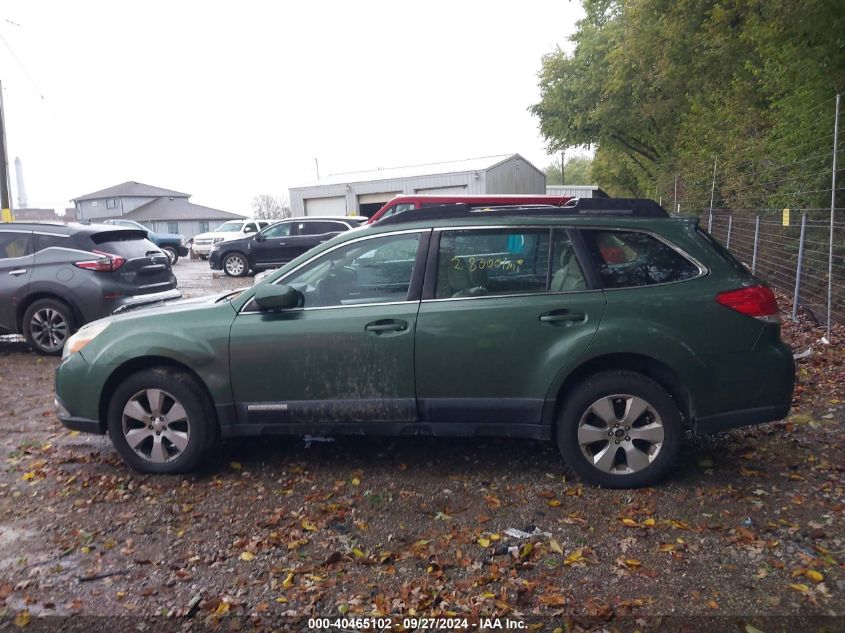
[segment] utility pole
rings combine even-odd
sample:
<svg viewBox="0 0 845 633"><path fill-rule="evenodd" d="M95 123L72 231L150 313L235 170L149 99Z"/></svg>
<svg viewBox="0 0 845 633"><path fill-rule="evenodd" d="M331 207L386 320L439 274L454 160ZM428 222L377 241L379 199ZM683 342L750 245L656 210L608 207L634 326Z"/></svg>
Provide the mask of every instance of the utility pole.
<svg viewBox="0 0 845 633"><path fill-rule="evenodd" d="M561 185L565 185L565 156L564 158L565 151L561 150Z"/></svg>
<svg viewBox="0 0 845 633"><path fill-rule="evenodd" d="M3 222L8 222L13 220L11 205L9 167L7 154L3 98L2 81L0 81L0 209L2 213L2 218L0 218Z"/></svg>
<svg viewBox="0 0 845 633"><path fill-rule="evenodd" d="M314 160L315 164L317 179L318 180L320 180L320 176L318 160L315 156Z"/></svg>

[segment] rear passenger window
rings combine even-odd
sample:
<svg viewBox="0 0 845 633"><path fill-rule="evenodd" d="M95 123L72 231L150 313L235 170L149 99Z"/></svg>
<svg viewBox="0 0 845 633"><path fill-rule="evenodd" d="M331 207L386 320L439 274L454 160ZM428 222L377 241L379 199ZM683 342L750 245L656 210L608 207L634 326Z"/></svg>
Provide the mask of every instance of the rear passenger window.
<svg viewBox="0 0 845 633"><path fill-rule="evenodd" d="M47 248L66 246L68 238L57 235L35 234L34 239L35 243L34 252L38 252Z"/></svg>
<svg viewBox="0 0 845 633"><path fill-rule="evenodd" d="M0 232L0 259L15 258L31 254L32 250L32 233L10 232Z"/></svg>
<svg viewBox="0 0 845 633"><path fill-rule="evenodd" d="M499 230L445 231L441 234L436 293L436 298L454 298L519 294L544 293L547 289L549 258L549 230L514 229L510 230Z"/></svg>
<svg viewBox="0 0 845 633"><path fill-rule="evenodd" d="M299 224L299 235L320 235L332 232L338 232L343 231L346 227L337 222L333 222L329 221L325 222L312 221Z"/></svg>
<svg viewBox="0 0 845 633"><path fill-rule="evenodd" d="M679 281L697 276L700 271L695 265L665 243L648 234L639 232L586 230L582 230L589 254L594 262L604 287L609 288L618 288L644 286Z"/></svg>

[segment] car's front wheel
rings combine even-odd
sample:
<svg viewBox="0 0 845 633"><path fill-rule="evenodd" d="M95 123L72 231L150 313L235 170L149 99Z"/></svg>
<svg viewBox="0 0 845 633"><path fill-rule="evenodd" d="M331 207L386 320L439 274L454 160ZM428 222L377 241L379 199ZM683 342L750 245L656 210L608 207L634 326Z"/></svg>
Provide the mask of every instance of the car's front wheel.
<svg viewBox="0 0 845 633"><path fill-rule="evenodd" d="M669 394L658 383L639 373L619 370L595 374L574 388L567 396L558 420L557 433L558 446L567 464L585 481L609 488L630 488L651 485L665 475L677 456L683 431L680 412Z"/></svg>
<svg viewBox="0 0 845 633"><path fill-rule="evenodd" d="M212 404L202 388L193 377L184 372L165 367L143 370L126 378L115 390L109 405L107 423L111 440L124 462L138 471L167 474L193 471L209 453L217 438L216 419Z"/></svg>
<svg viewBox="0 0 845 633"><path fill-rule="evenodd" d="M39 353L47 355L56 355L61 353L65 342L75 331L76 325L72 310L68 305L58 300L50 299L41 299L30 305L24 314L22 322L24 334L29 346Z"/></svg>
<svg viewBox="0 0 845 633"><path fill-rule="evenodd" d="M234 277L238 277L245 276L249 271L249 264L247 259L242 253L233 252L224 256L222 264L223 269L226 275Z"/></svg>
<svg viewBox="0 0 845 633"><path fill-rule="evenodd" d="M179 258L178 250L172 246L167 245L160 248L167 254L171 265L175 265L178 262Z"/></svg>

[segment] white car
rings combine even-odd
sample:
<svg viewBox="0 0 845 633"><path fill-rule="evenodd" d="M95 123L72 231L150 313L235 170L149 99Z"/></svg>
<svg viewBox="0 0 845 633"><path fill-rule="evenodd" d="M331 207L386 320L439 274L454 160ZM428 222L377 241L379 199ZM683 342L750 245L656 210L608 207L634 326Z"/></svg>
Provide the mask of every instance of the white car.
<svg viewBox="0 0 845 633"><path fill-rule="evenodd" d="M213 245L225 241L241 238L259 231L272 223L270 220L261 220L245 219L243 220L232 220L226 222L214 230L196 235L193 239L191 247L193 254L203 259L207 259Z"/></svg>

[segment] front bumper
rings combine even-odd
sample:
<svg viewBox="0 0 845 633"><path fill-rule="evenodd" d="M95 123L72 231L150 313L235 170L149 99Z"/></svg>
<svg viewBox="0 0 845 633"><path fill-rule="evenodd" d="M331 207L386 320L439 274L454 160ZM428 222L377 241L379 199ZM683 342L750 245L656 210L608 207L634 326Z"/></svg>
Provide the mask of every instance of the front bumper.
<svg viewBox="0 0 845 633"><path fill-rule="evenodd" d="M191 247L194 254L200 255L207 256L211 250L213 244L200 244L194 243Z"/></svg>
<svg viewBox="0 0 845 633"><path fill-rule="evenodd" d="M57 397L54 402L57 416L64 427L76 431L88 433L101 434L104 432L98 420L93 420L81 417L73 416Z"/></svg>
<svg viewBox="0 0 845 633"><path fill-rule="evenodd" d="M212 270L222 270L222 260L220 248L216 250L211 252L208 258L209 265Z"/></svg>
<svg viewBox="0 0 845 633"><path fill-rule="evenodd" d="M160 292L141 295L136 295L123 298L117 304L112 313L118 314L130 308L162 302L181 298L182 294L178 289L174 288L169 290Z"/></svg>

